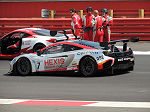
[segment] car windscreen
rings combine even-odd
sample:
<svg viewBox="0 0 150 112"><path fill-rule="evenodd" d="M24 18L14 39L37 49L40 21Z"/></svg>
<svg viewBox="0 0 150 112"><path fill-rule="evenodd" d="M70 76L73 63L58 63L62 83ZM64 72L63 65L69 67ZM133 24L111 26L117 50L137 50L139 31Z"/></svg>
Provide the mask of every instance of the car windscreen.
<svg viewBox="0 0 150 112"><path fill-rule="evenodd" d="M43 36L53 36L51 35L50 34L50 30L42 29L41 30L37 30L33 31L33 33ZM61 37L65 35L62 33L58 33L54 36L57 37Z"/></svg>
<svg viewBox="0 0 150 112"><path fill-rule="evenodd" d="M83 45L95 48L100 49L101 49L100 43L96 42L89 41L83 40L72 40L67 42L76 43L82 45Z"/></svg>

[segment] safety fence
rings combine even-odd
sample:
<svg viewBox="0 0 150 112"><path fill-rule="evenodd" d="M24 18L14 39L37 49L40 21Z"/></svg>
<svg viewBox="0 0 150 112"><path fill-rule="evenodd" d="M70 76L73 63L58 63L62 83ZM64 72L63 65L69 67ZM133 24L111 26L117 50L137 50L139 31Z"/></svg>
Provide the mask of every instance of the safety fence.
<svg viewBox="0 0 150 112"><path fill-rule="evenodd" d="M128 38L135 37L139 37L141 41L142 40L150 40L150 18L114 18L114 24L111 29L112 33L111 35L112 39Z"/></svg>
<svg viewBox="0 0 150 112"><path fill-rule="evenodd" d="M133 10L129 9L120 10L122 9L118 10L120 9L116 10L118 9L114 10L116 9L112 10L114 9L108 11L111 11L109 13L113 16L111 17L118 18L149 18L150 16L150 10L146 9L141 9L137 10L133 9L135 10L131 9Z"/></svg>
<svg viewBox="0 0 150 112"><path fill-rule="evenodd" d="M129 38L134 37L139 37L141 41L142 40L150 40L150 18L113 18L114 24L111 28L111 38L112 40L121 39ZM1 18L0 21L0 36L4 35L4 34L14 30L17 29L30 27L43 28L51 30L59 30L68 29L72 28L70 24L71 22L71 18L64 18L46 19L48 18L40 19L29 18L23 19L24 18L15 19Z"/></svg>
<svg viewBox="0 0 150 112"><path fill-rule="evenodd" d="M113 16L113 18L120 18L124 17L129 18L137 18L145 16L143 17L147 18L150 17L150 0L72 0L74 1L68 0L35 0L38 2L33 2L33 0L0 0L0 18L31 18L35 17L36 18L40 18L42 17L41 14L42 9L53 10L53 14L54 13L56 18L61 18L59 17L66 18L70 18L70 16L69 9L74 8L78 11L80 10L84 10L84 12L86 12L86 8L90 6L91 8L92 6L93 10L97 10L101 11L102 8L112 9L111 12L111 13ZM19 1L17 2L10 2L12 1Z"/></svg>
<svg viewBox="0 0 150 112"><path fill-rule="evenodd" d="M128 10L128 9L123 10L119 9L121 10L117 9L119 10L113 9L108 9L108 14L114 18L149 18L150 16L150 10L141 9L137 10L133 9L135 10L130 10L132 9ZM55 11L53 10L49 10L49 14L46 15L49 15L49 18L70 18L70 14L68 10L64 11L66 10L59 11L57 10ZM85 14L86 11L84 10L78 10L78 14L79 14L81 18L83 14ZM100 10L99 11L100 13Z"/></svg>

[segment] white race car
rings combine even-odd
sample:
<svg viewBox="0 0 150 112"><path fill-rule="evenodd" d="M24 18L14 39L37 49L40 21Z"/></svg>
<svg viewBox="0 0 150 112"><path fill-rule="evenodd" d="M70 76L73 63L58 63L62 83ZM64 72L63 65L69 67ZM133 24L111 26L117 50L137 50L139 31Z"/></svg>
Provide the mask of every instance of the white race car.
<svg viewBox="0 0 150 112"><path fill-rule="evenodd" d="M131 49L132 48L127 47L127 42L130 40L125 39L123 40L111 41L106 44L107 43L100 43L83 40L70 40L62 42L55 43L34 53L24 54L14 58L11 62L10 65L10 72L16 74L25 75L29 75L34 72L42 72L61 71L79 71L82 75L87 76L92 76L96 73L94 72L101 70L105 70L110 73L113 74L114 70L123 69L129 71L133 70L134 66L134 55ZM119 41L124 43L123 46L114 46L114 44Z"/></svg>
<svg viewBox="0 0 150 112"><path fill-rule="evenodd" d="M13 59L14 57L24 53L31 53L43 48L56 42L61 41L67 40L71 40L76 38L75 35L71 34L66 34L66 30L62 31L59 33L55 31L51 31L46 29L36 28L24 28L22 29L18 29L11 32L1 38L0 39L0 58L3 59ZM15 46L16 47L11 47L11 46Z"/></svg>

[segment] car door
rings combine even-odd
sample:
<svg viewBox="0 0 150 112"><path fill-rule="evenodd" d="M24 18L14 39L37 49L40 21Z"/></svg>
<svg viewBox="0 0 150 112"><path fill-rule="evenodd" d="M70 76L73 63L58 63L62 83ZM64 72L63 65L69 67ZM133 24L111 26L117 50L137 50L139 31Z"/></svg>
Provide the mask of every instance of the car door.
<svg viewBox="0 0 150 112"><path fill-rule="evenodd" d="M32 42L31 44L32 39L32 35L28 34L29 33L24 33L24 35L22 37L22 42L21 49L23 53L27 53L25 52L29 53L29 51L27 51L31 48L32 44L31 46ZM31 37L31 38L30 39L30 37Z"/></svg>
<svg viewBox="0 0 150 112"><path fill-rule="evenodd" d="M41 55L41 59L42 59L39 71L43 71L52 70L56 71L59 70L66 70L66 69L70 64L73 61L74 57L74 52L73 54L74 49L71 47L74 47L66 44L58 44L56 45L55 45L45 50L43 54Z"/></svg>
<svg viewBox="0 0 150 112"><path fill-rule="evenodd" d="M9 55L11 55L19 53L20 49L20 39L21 41L20 36L21 33L19 32L14 32L12 33L11 33L7 35L1 39L1 48L2 54ZM9 45L10 47L11 45L15 45L16 47L13 48L15 49L8 49ZM19 45L16 44L19 42Z"/></svg>
<svg viewBox="0 0 150 112"><path fill-rule="evenodd" d="M64 52L63 45L61 44L58 45L55 45L50 47L43 52L40 57L42 61L41 60L39 71L40 71L55 70L61 68L59 67L63 66L67 57L64 55L62 55L63 50Z"/></svg>

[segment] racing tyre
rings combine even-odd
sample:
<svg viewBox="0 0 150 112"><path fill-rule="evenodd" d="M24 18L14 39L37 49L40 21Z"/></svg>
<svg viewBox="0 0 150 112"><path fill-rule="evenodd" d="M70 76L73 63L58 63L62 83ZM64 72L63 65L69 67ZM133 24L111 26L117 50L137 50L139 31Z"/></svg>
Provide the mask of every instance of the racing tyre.
<svg viewBox="0 0 150 112"><path fill-rule="evenodd" d="M33 52L37 52L36 51L45 47L47 47L43 44L38 44L33 47Z"/></svg>
<svg viewBox="0 0 150 112"><path fill-rule="evenodd" d="M20 75L21 75L25 76L30 74L31 72L31 64L29 60L27 58L23 57L19 59L18 60L16 64L16 72Z"/></svg>
<svg viewBox="0 0 150 112"><path fill-rule="evenodd" d="M129 66L128 71L133 71L134 70L134 66L130 67Z"/></svg>
<svg viewBox="0 0 150 112"><path fill-rule="evenodd" d="M82 59L79 66L80 73L84 76L88 77L89 76L93 76L94 74L95 72L96 74L97 68L97 64L93 58L89 57L86 57Z"/></svg>

